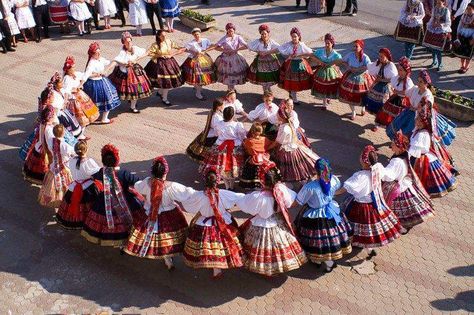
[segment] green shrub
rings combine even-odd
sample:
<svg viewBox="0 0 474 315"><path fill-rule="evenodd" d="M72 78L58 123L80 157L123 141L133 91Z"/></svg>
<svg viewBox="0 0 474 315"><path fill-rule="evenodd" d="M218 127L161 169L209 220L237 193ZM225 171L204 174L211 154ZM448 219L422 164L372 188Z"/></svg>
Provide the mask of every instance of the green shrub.
<svg viewBox="0 0 474 315"><path fill-rule="evenodd" d="M181 11L181 14L187 17L195 19L205 23L207 23L215 21L215 18L211 15L204 15L200 13L189 9L186 9Z"/></svg>

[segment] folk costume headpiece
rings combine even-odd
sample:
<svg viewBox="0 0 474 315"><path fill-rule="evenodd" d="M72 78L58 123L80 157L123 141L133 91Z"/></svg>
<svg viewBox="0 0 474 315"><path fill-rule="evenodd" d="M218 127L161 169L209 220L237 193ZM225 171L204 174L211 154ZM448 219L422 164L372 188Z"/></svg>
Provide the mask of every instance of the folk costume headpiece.
<svg viewBox="0 0 474 315"><path fill-rule="evenodd" d="M115 159L115 165L113 165L113 167L117 167L119 164L120 160L119 155L119 151L117 147L112 144L109 143L109 144L104 145L102 149L101 150L101 157L103 158L108 155L112 155Z"/></svg>
<svg viewBox="0 0 474 315"><path fill-rule="evenodd" d="M356 52L356 56L359 61L360 62L361 62L363 57L364 53L365 42L361 39L358 39L353 42L356 44L361 48L360 52Z"/></svg>
<svg viewBox="0 0 474 315"><path fill-rule="evenodd" d="M389 49L387 48L381 48L379 51L379 53L385 56L386 56L387 59L391 62L393 60L392 55Z"/></svg>
<svg viewBox="0 0 474 315"><path fill-rule="evenodd" d="M321 158L316 161L315 166L316 169L319 176L319 182L322 190L325 195L328 195L330 191L331 187L332 170L330 165L328 161L323 158Z"/></svg>
<svg viewBox="0 0 474 315"><path fill-rule="evenodd" d="M94 42L89 45L88 54L89 58L93 56L100 48L100 46L98 42Z"/></svg>
<svg viewBox="0 0 474 315"><path fill-rule="evenodd" d="M266 186L266 179L265 181L266 175L271 169L276 168L276 164L272 161L269 161L264 163L259 167L258 177L261 185L264 187ZM278 172L278 169L275 170Z"/></svg>
<svg viewBox="0 0 474 315"><path fill-rule="evenodd" d="M300 32L299 28L295 27L293 27L290 32L290 37L293 34L297 34L299 38L300 42L302 39L301 30Z"/></svg>
<svg viewBox="0 0 474 315"><path fill-rule="evenodd" d="M399 130L395 135L393 142L397 148L398 148L404 152L408 150L409 146L409 142L410 144L408 137L406 136Z"/></svg>
<svg viewBox="0 0 474 315"><path fill-rule="evenodd" d="M287 109L288 109L286 100L282 100L281 102L277 113L280 118L284 120L289 120L290 116Z"/></svg>
<svg viewBox="0 0 474 315"><path fill-rule="evenodd" d="M409 76L411 73L411 65L410 60L406 57L404 56L400 58L398 62L399 66L407 72L407 76Z"/></svg>
<svg viewBox="0 0 474 315"><path fill-rule="evenodd" d="M432 126L432 103L425 97L424 97L420 100L419 107L417 113L417 119L423 124L423 128L425 128L431 133L433 129Z"/></svg>
<svg viewBox="0 0 474 315"><path fill-rule="evenodd" d="M229 29L233 29L235 32L236 28L234 24L229 22L230 23L227 23L225 27L226 31L231 30Z"/></svg>
<svg viewBox="0 0 474 315"><path fill-rule="evenodd" d="M167 161L165 157L163 156L158 156L153 159L153 163L152 164L153 166L159 163L163 165L165 169L164 172L163 177L169 173L169 166Z"/></svg>
<svg viewBox="0 0 474 315"><path fill-rule="evenodd" d="M332 44L333 47L335 44L335 38L332 34L328 33L324 36L324 40L325 42L328 41Z"/></svg>
<svg viewBox="0 0 474 315"><path fill-rule="evenodd" d="M197 27L195 28L193 28L191 32L191 34L197 33L201 33L201 29Z"/></svg>
<svg viewBox="0 0 474 315"><path fill-rule="evenodd" d="M40 114L40 120L41 124L45 124L53 118L55 114L54 108L50 105L48 105L44 107Z"/></svg>
<svg viewBox="0 0 474 315"><path fill-rule="evenodd" d="M75 60L73 56L67 56L63 66L63 70L65 73L69 70L74 66L75 66Z"/></svg>
<svg viewBox="0 0 474 315"><path fill-rule="evenodd" d="M128 40L128 38L132 39L132 37L131 33L130 33L127 31L126 31L122 33L121 38L121 43L124 44L127 38Z"/></svg>
<svg viewBox="0 0 474 315"><path fill-rule="evenodd" d="M60 73L57 70L50 79L50 82L48 82L54 86L59 82L60 82L62 78L61 77Z"/></svg>
<svg viewBox="0 0 474 315"><path fill-rule="evenodd" d="M427 70L426 69L422 69L419 74L419 78L421 78L426 84L430 84L431 86L432 82L431 78Z"/></svg>
<svg viewBox="0 0 474 315"><path fill-rule="evenodd" d="M268 25L267 24L263 24L261 25L260 25L258 30L260 34L264 31L268 32L269 33L270 33L270 29Z"/></svg>
<svg viewBox="0 0 474 315"><path fill-rule="evenodd" d="M368 146L365 146L361 154L360 159L364 164L370 165L370 163L369 156L371 152L376 152L376 151L375 147L371 145L366 145Z"/></svg>

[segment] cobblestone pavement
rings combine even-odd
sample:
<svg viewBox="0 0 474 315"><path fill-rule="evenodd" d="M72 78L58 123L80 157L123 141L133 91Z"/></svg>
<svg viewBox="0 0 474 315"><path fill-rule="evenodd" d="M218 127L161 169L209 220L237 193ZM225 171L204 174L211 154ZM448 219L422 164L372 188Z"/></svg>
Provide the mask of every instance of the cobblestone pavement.
<svg viewBox="0 0 474 315"><path fill-rule="evenodd" d="M469 185L474 176L474 128L468 124L460 122L457 129L458 137L450 149L461 171L458 188L444 198L435 200L436 216L385 248L370 263L363 260L364 256L356 252L329 275L325 275L313 265L307 264L299 270L269 280L242 270L230 270L221 281L212 281L207 271L186 268L179 257L176 261L177 269L170 274L160 262L119 255L118 249L93 246L75 232L62 230L54 222L54 211L38 206L36 199L39 190L23 181L17 152L25 137L31 132L36 110L36 98L54 70L60 70L67 54L75 55L79 70L85 65L87 47L92 39L100 40L104 57L113 58L120 48L119 36L123 29L115 27L80 39L72 35L28 44L21 43L17 53L0 57L0 105L0 168L2 199L0 206L0 314L13 314L119 312L128 313L214 313L282 314L287 313L361 314L474 312L474 234L473 195ZM170 179L199 188L197 168L184 154L186 146L203 128L209 103L196 101L191 87L187 86L170 93L170 99L176 106L163 108L155 96L138 103L143 112L139 115L128 114L126 104L112 114L117 119L113 125L88 127L87 134L92 137L90 153L97 159L102 145L112 140L121 150L122 167L135 171L141 176L147 175L151 158L166 153L171 167ZM328 111L319 111L320 102L305 92L300 97L304 103L296 109L316 152L330 159L337 174L344 180L358 169L358 155L364 144L373 143L381 150L384 164L389 153L388 140L382 130L376 133L369 130L374 118L366 116L350 122L348 106L333 102ZM257 36L257 25L263 22L270 23L273 37L282 43L293 24L285 23L290 19L297 21L308 44L313 47L319 46L326 31L333 31L338 41L338 48L346 48L348 42L359 37L368 38L370 56L388 39L367 31L352 29L324 20L309 20L301 13L287 13L277 6L264 7L254 2L232 0L210 7L219 24L218 30L205 33L213 42L222 35L222 27L228 20L236 23L239 32L249 39ZM250 84L238 87L239 96L247 112L260 101L260 89ZM189 30L178 24L174 39L182 43L190 38ZM209 100L222 94L224 86L215 84L206 93ZM151 35L134 40L143 48L152 42ZM463 91L474 93L471 73ZM277 98L286 97L285 91L275 89ZM236 216L241 223L246 217L237 211ZM245 56L249 62L253 54L244 51Z"/></svg>

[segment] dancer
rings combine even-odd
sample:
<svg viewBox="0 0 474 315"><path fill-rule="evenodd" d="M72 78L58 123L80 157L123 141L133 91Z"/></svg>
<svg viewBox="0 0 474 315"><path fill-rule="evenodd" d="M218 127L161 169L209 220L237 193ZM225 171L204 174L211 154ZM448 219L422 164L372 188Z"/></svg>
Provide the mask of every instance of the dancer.
<svg viewBox="0 0 474 315"><path fill-rule="evenodd" d="M142 36L142 29L144 25L148 24L148 20L146 8L146 4L144 0L128 0L129 4L129 18L130 24L136 27L136 31L135 36L140 37Z"/></svg>
<svg viewBox="0 0 474 315"><path fill-rule="evenodd" d="M341 186L339 179L333 175L332 168L327 160L321 158L316 161L315 166L317 173L313 180L304 185L297 195L296 200L303 207L299 213L295 221L298 238L310 261L318 265L325 263L325 272L329 273L337 266L335 261L352 252L351 240L352 234L352 228L345 215L340 209L338 203L333 199L336 192Z"/></svg>
<svg viewBox="0 0 474 315"><path fill-rule="evenodd" d="M91 99L82 89L85 74L82 72L76 71L76 65L74 57L68 55L63 66L63 85L64 97L68 105L69 110L71 110L81 127L85 127L98 119L100 115L98 108Z"/></svg>
<svg viewBox="0 0 474 315"><path fill-rule="evenodd" d="M266 24L259 25L260 38L253 41L248 44L249 51L250 50L257 53L257 54L250 66L247 76L248 81L254 84L261 85L264 93L266 91L271 91L271 87L279 82L280 71L281 63L282 65L281 57L278 52L280 46L277 42L270 38L270 27Z"/></svg>
<svg viewBox="0 0 474 315"><path fill-rule="evenodd" d="M85 28L85 21L87 21L92 18L92 16L84 0L71 0L69 5L69 9L70 15L74 20L75 23L78 30L78 36L82 36L86 33Z"/></svg>
<svg viewBox="0 0 474 315"><path fill-rule="evenodd" d="M242 174L239 181L239 187L247 189L260 188L261 186L258 174L260 169L263 164L270 161L270 156L269 151L277 144L262 135L264 130L261 124L255 121L250 129L247 137L242 144L246 154L246 159L243 167Z"/></svg>
<svg viewBox="0 0 474 315"><path fill-rule="evenodd" d="M405 57L410 60L413 56L414 49L416 44L420 44L424 32L423 25L423 20L425 16L425 12L423 4L421 0L406 0L406 2L400 11L400 15L396 30L395 31L395 39L398 41L404 42L405 53Z"/></svg>
<svg viewBox="0 0 474 315"><path fill-rule="evenodd" d="M49 170L46 174L43 181L42 186L39 192L38 199L39 204L47 207L56 208L60 205L64 195L68 189L68 187L72 181L71 173L67 165L70 158L74 156L75 154L73 147L66 143L63 138L65 131L63 124L58 124L53 127L53 132L54 138L50 139L46 132L44 137L46 145L45 148L47 152L49 163Z"/></svg>
<svg viewBox="0 0 474 315"><path fill-rule="evenodd" d="M288 209L295 203L296 193L281 183L281 179L274 162L265 163L260 169L259 176L263 189L246 195L237 202L237 207L244 212L254 216L241 225L242 242L244 250L244 267L253 272L267 276L271 276L297 269L308 261L295 235Z"/></svg>
<svg viewBox="0 0 474 315"><path fill-rule="evenodd" d="M387 205L383 195L381 181L384 175L384 167L378 162L378 156L374 147L368 144L362 152L360 159L360 163L362 170L355 173L345 181L343 187L337 193L347 192L352 195L352 199L345 210L347 217L353 228L352 246L364 248L368 251L368 260L377 254L374 248L385 246L400 237L400 233L401 227L398 219Z"/></svg>
<svg viewBox="0 0 474 315"><path fill-rule="evenodd" d="M474 1L472 1L468 4L464 13L461 18L457 31L457 38L454 44L454 53L457 57L461 58L461 67L457 72L461 74L465 74L469 69L471 60L474 54Z"/></svg>
<svg viewBox="0 0 474 315"><path fill-rule="evenodd" d="M161 5L162 15L165 19L167 27L167 31L170 32L174 32L174 18L179 16L181 12L181 8L180 8L178 0L162 0L160 1Z"/></svg>
<svg viewBox="0 0 474 315"><path fill-rule="evenodd" d="M146 219L133 225L128 241L124 249L126 253L134 256L152 259L163 259L168 270L174 269L172 257L179 255L183 252L188 226L186 219L183 214L181 209L176 202L181 202L186 200L195 192L192 188L188 188L178 183L167 180L167 175L169 171L169 166L164 156L154 158L151 170L151 176L135 183L135 188L139 193L145 197L145 208L147 215Z"/></svg>
<svg viewBox="0 0 474 315"><path fill-rule="evenodd" d="M399 74L395 65L392 61L392 56L390 50L386 48L379 49L379 57L376 62L372 62L367 65L368 73L375 79L367 94L362 101L363 105L367 107L368 112L375 115L379 112L383 105L390 97L392 93L392 87L390 83L392 78ZM371 130L377 131L377 125Z"/></svg>
<svg viewBox="0 0 474 315"><path fill-rule="evenodd" d="M214 71L214 63L212 59L205 51L211 46L211 42L206 38L201 38L201 30L198 28L193 28L192 33L194 39L186 44L185 48L189 55L185 61L181 66L185 82L190 85L194 86L195 94L196 98L200 100L204 100L206 99L202 92L202 87L216 82L217 77Z"/></svg>
<svg viewBox="0 0 474 315"><path fill-rule="evenodd" d="M133 113L137 113L141 112L137 108L137 100L149 97L152 93L152 88L151 83L143 68L138 62L142 58L147 57L147 51L140 47L133 45L132 40L132 35L128 32L123 32L121 38L122 48L119 54L115 57L114 62L118 64L112 73L109 77L111 81L116 87L121 100L128 100L130 104L130 111Z"/></svg>
<svg viewBox="0 0 474 315"><path fill-rule="evenodd" d="M228 107L232 107L234 110L235 114L239 114L243 116L245 119L249 116L248 115L243 108L243 104L237 99L237 95L235 90L228 90L226 94L224 101L224 108Z"/></svg>
<svg viewBox="0 0 474 315"><path fill-rule="evenodd" d="M414 87L413 81L410 77L411 73L411 65L409 59L406 57L401 57L397 65L397 71L399 75L392 77L390 84L393 89L393 95L386 101L381 109L376 116L375 123L384 126L389 125L393 120L396 117L406 108L410 107L410 103L409 99L406 95L407 91Z"/></svg>
<svg viewBox="0 0 474 315"><path fill-rule="evenodd" d="M117 13L117 8L115 4L114 0L97 0L98 2L98 10L100 15L104 20L105 25L105 29L109 29L111 28L110 19L111 21L111 16L115 16Z"/></svg>
<svg viewBox="0 0 474 315"><path fill-rule="evenodd" d="M298 28L295 27L290 30L291 41L284 44L279 47L280 53L286 57L286 59L281 68L280 73L280 80L279 87L284 89L289 92L289 96L293 99L294 103L298 106L297 92L310 89L312 84L311 84L313 72L310 65L306 59L304 58L305 54L314 53L302 40L301 33Z"/></svg>
<svg viewBox="0 0 474 315"><path fill-rule="evenodd" d="M413 227L425 221L434 214L433 206L429 196L409 162L409 158L407 150L410 144L409 139L399 131L390 145L394 154L385 168L383 179L384 183L384 193L387 203L399 220L403 228L401 231L403 234ZM393 187L385 194L386 186ZM394 183L391 185L386 185L386 183Z"/></svg>
<svg viewBox="0 0 474 315"><path fill-rule="evenodd" d="M223 273L222 269L238 268L242 266L242 247L238 238L238 229L237 224L232 215L228 212L244 194L236 193L226 190L218 189L219 178L217 170L210 168L205 175L205 191L197 191L188 199L182 203L186 211L192 213L197 213L191 224L186 241L183 255L185 264L190 267L195 268L205 268L213 270L213 278L216 279L222 277Z"/></svg>
<svg viewBox="0 0 474 315"><path fill-rule="evenodd" d="M351 120L355 120L356 115L355 106L361 106L361 116L365 115L365 108L362 104L362 100L366 95L375 80L372 77L367 71L367 66L371 61L369 57L364 52L365 42L361 39L354 41L354 51L344 56L342 60L337 60L335 64L345 64L348 68L342 77L339 89L339 100L349 104L352 111Z"/></svg>
<svg viewBox="0 0 474 315"><path fill-rule="evenodd" d="M335 37L329 33L324 36L325 48L318 49L310 56L316 60L318 64L314 72L312 89L311 92L313 96L323 98L323 107L320 109L326 110L331 98L337 98L338 90L342 73L339 68L333 63L337 60L339 60L343 57L334 49L335 43Z"/></svg>
<svg viewBox="0 0 474 315"><path fill-rule="evenodd" d="M263 95L263 103L256 106L256 108L248 113L247 118L250 121L256 121L262 124L262 126L264 129L263 135L267 137L273 141L276 137L278 130L276 126L276 117L278 110L278 106L272 101L274 100L273 93L269 91L265 91Z"/></svg>
<svg viewBox="0 0 474 315"><path fill-rule="evenodd" d="M217 170L219 177L223 179L226 189L233 190L235 182L240 176L244 160L244 154L242 146L242 142L246 137L247 132L241 122L237 122L233 119L235 113L232 107L228 107L223 110L223 122L220 123L217 129L218 138L209 153L206 159L200 166L200 173L204 175L206 174L208 169L212 168Z"/></svg>
<svg viewBox="0 0 474 315"><path fill-rule="evenodd" d="M86 64L86 69L84 77L85 82L84 85L84 92L90 96L94 103L98 106L99 110L102 113L101 124L108 124L113 123L113 119L108 118L110 111L121 105L120 99L118 95L115 87L110 80L105 76L114 65L113 63L101 56L100 45L96 42L94 42L89 45L88 54L89 58Z"/></svg>
<svg viewBox="0 0 474 315"><path fill-rule="evenodd" d="M443 51L447 51L450 49L451 35L451 21L450 12L446 5L446 0L435 0L436 5L433 9L432 15L427 25L427 29L423 41L423 46L430 48L432 52L432 57L433 61L429 68L436 68L438 72L444 67L442 60L442 55Z"/></svg>
<svg viewBox="0 0 474 315"><path fill-rule="evenodd" d="M187 148L186 152L189 157L193 160L200 163L206 159L209 152L212 147L215 143L217 139L217 130L219 125L223 120L224 101L220 98L214 99L212 110L209 112L204 130L204 131L199 134Z"/></svg>
<svg viewBox="0 0 474 315"><path fill-rule="evenodd" d="M298 139L296 130L291 119L291 111L288 110L287 103L291 100L287 99L286 102L282 102L278 111L277 116L280 123L276 140L280 146L274 154L274 159L282 175L282 180L285 182L298 182L305 181L313 177L316 173L314 167L316 160L320 157L306 146Z"/></svg>
<svg viewBox="0 0 474 315"><path fill-rule="evenodd" d="M29 30L32 39L36 39L35 30L36 23L35 22L30 4L29 0L15 0L15 15L17 22L19 28L25 43L27 43L28 39L26 35L26 30Z"/></svg>
<svg viewBox="0 0 474 315"><path fill-rule="evenodd" d="M128 171L119 168L119 151L113 144L107 144L102 148L101 153L103 167L93 175L93 178L98 194L94 200L90 211L86 214L81 235L91 242L103 246L122 246L124 242L128 239L129 232L133 222L143 220L144 215L141 202L129 189L140 179Z"/></svg>
<svg viewBox="0 0 474 315"><path fill-rule="evenodd" d="M151 59L144 68L154 87L158 88L157 96L161 97L162 101L165 106L170 106L172 105L168 98L168 94L171 89L179 87L184 84L183 80L181 70L174 57L174 56L182 53L187 49L183 48L179 48L175 42L167 38L163 30L159 30L155 37L155 43L152 44L148 51Z"/></svg>
<svg viewBox="0 0 474 315"><path fill-rule="evenodd" d="M420 103L416 120L415 129L410 139L410 146L408 152L412 164L423 185L432 198L441 197L445 195L456 188L457 182L455 177L456 171L443 156L436 146L437 141L436 136L433 132L433 115L435 114L432 109L432 104L429 99L423 98Z"/></svg>
<svg viewBox="0 0 474 315"><path fill-rule="evenodd" d="M246 83L247 79L246 77L248 69L248 65L246 60L238 51L247 49L247 44L241 35L235 33L236 28L234 24L228 22L225 27L226 31L226 35L219 40L216 44L211 46L208 50L215 49L218 51L222 52L216 59L215 61L217 77L217 82L227 85L227 90L234 90L235 85L241 85Z"/></svg>
<svg viewBox="0 0 474 315"><path fill-rule="evenodd" d="M69 186L60 205L56 216L56 220L60 226L66 229L82 229L85 217L91 209L98 192L93 180L92 176L101 170L95 160L87 156L88 148L87 142L83 141L79 141L74 148L76 156L69 160L68 167L71 173L73 181Z"/></svg>

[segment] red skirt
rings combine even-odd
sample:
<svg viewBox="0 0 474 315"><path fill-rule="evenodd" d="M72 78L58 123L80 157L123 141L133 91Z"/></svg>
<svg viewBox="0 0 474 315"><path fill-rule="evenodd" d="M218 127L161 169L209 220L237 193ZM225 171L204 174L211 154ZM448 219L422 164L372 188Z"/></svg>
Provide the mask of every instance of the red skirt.
<svg viewBox="0 0 474 315"><path fill-rule="evenodd" d="M390 209L385 210L381 215L372 203L360 203L354 200L348 204L346 211L347 217L353 227L353 231L354 233L352 241L353 246L365 248L371 248L384 246L392 242L396 239L400 237L400 232L401 226L397 218Z"/></svg>
<svg viewBox="0 0 474 315"><path fill-rule="evenodd" d="M278 150L275 155L274 160L280 170L283 181L288 182L307 180L313 177L316 173L314 166L318 156L310 149L303 145L299 145L298 149L289 152L282 149Z"/></svg>
<svg viewBox="0 0 474 315"><path fill-rule="evenodd" d="M232 152L232 154L230 157L226 148L220 150L219 145L214 145L205 160L200 167L200 173L205 174L209 168L214 167L216 168L218 173L224 178L233 177L231 178L236 178L240 177L241 172L244 162L244 152L241 146L235 146Z"/></svg>
<svg viewBox="0 0 474 315"><path fill-rule="evenodd" d="M398 22L395 32L394 36L397 41L406 42L415 44L419 44L421 42L423 33L423 27L422 25L415 27L409 27L404 25L400 22Z"/></svg>
<svg viewBox="0 0 474 315"><path fill-rule="evenodd" d="M147 75L143 69L140 64L135 64L131 67L127 67L127 72L125 73L120 70L120 67L117 66L109 77L109 78L115 86L119 95L121 100L136 100L148 97L152 94L152 88L151 83Z"/></svg>
<svg viewBox="0 0 474 315"><path fill-rule="evenodd" d="M73 191L71 191L71 186L65 195L63 199L56 215L56 220L60 226L66 229L82 229L85 217L86 217L92 207L92 203L95 197L96 197L97 191L94 184L92 184L83 190L80 200L77 195L75 196ZM81 185L76 182L75 185Z"/></svg>
<svg viewBox="0 0 474 315"><path fill-rule="evenodd" d="M377 123L384 126L388 126L393 120L396 117L406 108L410 108L410 102L408 97L402 97L396 94L394 94L385 102L381 110L377 113L375 121Z"/></svg>
<svg viewBox="0 0 474 315"><path fill-rule="evenodd" d="M333 98L337 97L340 81L343 75L338 66L332 65L334 66L317 66L314 71L313 83L312 90L312 95L319 97Z"/></svg>
<svg viewBox="0 0 474 315"><path fill-rule="evenodd" d="M161 259L177 255L183 252L188 226L186 219L179 208L175 208L175 209L158 214L158 231L152 234L151 241L145 256L142 258L157 259ZM148 220L144 220L138 223L133 227L129 238L124 250L127 253L133 256L142 257L140 254L146 237Z"/></svg>
<svg viewBox="0 0 474 315"><path fill-rule="evenodd" d="M435 50L448 52L451 48L451 34L449 33L441 33L439 34L433 33L428 30L427 30L424 37L422 45L424 46Z"/></svg>
<svg viewBox="0 0 474 315"><path fill-rule="evenodd" d="M290 59L285 61L280 71L280 82L279 87L284 89L290 92L296 92L310 89L312 85L312 78L313 72L310 65L306 59L300 58L295 59Z"/></svg>
<svg viewBox="0 0 474 315"><path fill-rule="evenodd" d="M24 164L23 171L24 179L34 184L41 185L44 179L45 175L49 171L47 157L44 152L41 153L37 152L35 148L33 148L27 158Z"/></svg>
<svg viewBox="0 0 474 315"><path fill-rule="evenodd" d="M366 72L360 73L355 73L348 70L343 76L339 88L339 100L342 102L348 103L352 105L361 105L362 99L368 92L374 81L373 77Z"/></svg>

